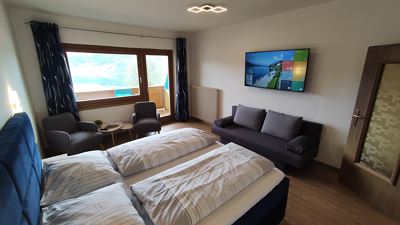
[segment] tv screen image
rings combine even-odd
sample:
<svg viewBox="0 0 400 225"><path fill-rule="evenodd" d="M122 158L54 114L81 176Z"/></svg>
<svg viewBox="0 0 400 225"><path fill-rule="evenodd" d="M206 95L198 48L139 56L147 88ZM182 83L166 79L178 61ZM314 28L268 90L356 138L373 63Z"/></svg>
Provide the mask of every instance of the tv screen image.
<svg viewBox="0 0 400 225"><path fill-rule="evenodd" d="M247 52L245 56L245 85L255 87L283 90L299 92L303 92L305 87L305 82L309 57L310 49L295 49L291 50L266 51L260 52Z"/></svg>

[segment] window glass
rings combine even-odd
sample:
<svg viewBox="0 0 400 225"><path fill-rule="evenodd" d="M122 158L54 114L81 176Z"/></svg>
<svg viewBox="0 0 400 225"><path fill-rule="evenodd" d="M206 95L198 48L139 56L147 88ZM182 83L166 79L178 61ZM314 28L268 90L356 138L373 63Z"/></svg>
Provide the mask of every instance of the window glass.
<svg viewBox="0 0 400 225"><path fill-rule="evenodd" d="M74 52L67 52L67 55L75 93L77 101L109 98L131 96L140 94L137 55L131 54L116 54L96 53Z"/></svg>

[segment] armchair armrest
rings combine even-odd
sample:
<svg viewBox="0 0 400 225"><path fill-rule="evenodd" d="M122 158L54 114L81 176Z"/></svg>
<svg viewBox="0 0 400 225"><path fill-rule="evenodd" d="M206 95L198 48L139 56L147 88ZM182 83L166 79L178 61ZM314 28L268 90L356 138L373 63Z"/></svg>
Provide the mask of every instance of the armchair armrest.
<svg viewBox="0 0 400 225"><path fill-rule="evenodd" d="M158 111L156 111L156 117L157 121L160 121L160 112Z"/></svg>
<svg viewBox="0 0 400 225"><path fill-rule="evenodd" d="M71 146L71 140L70 136L67 132L61 131L57 131L53 130L51 131L46 131L45 134L47 142L48 143L50 148L54 151L65 153L69 153Z"/></svg>
<svg viewBox="0 0 400 225"><path fill-rule="evenodd" d="M98 131L98 127L95 123L91 122L80 121L76 123L78 123L78 126L79 130L84 131L89 131L96 132Z"/></svg>
<svg viewBox="0 0 400 225"><path fill-rule="evenodd" d="M299 154L303 154L308 151L312 150L313 147L316 146L317 142L317 138L307 135L301 135L293 139L286 144L286 149L295 153Z"/></svg>
<svg viewBox="0 0 400 225"><path fill-rule="evenodd" d="M136 113L133 113L132 116L132 121L133 125L135 125L137 121Z"/></svg>
<svg viewBox="0 0 400 225"><path fill-rule="evenodd" d="M233 123L233 116L229 116L227 117L215 120L214 122L215 124L216 125L220 127L224 127L229 125Z"/></svg>

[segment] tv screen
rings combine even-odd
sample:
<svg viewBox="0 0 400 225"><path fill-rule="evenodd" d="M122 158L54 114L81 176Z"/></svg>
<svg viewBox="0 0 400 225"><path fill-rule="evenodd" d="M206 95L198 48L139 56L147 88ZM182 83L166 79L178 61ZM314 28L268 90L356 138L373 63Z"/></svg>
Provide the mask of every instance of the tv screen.
<svg viewBox="0 0 400 225"><path fill-rule="evenodd" d="M260 52L247 52L245 56L245 85L247 86L281 90L300 92L304 92L310 49L294 49L292 50L264 51Z"/></svg>

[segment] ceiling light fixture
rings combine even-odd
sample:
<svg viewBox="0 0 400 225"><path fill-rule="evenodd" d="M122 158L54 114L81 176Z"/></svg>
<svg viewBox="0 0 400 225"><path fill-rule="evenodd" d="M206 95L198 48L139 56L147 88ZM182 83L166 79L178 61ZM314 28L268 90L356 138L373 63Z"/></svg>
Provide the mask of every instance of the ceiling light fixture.
<svg viewBox="0 0 400 225"><path fill-rule="evenodd" d="M227 8L219 5L203 4L205 5L198 6L194 6L190 7L187 9L188 11L193 13L208 12L221 13L227 11Z"/></svg>

